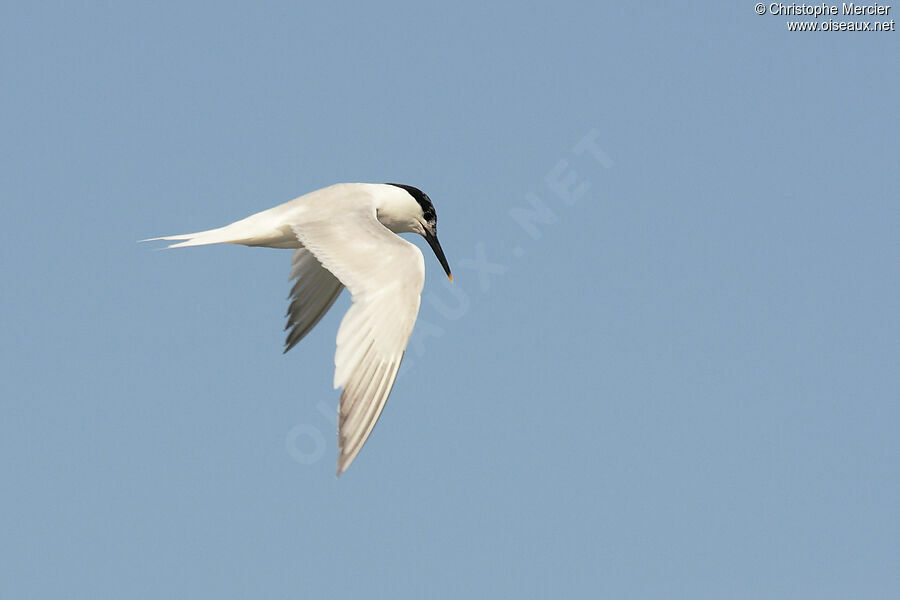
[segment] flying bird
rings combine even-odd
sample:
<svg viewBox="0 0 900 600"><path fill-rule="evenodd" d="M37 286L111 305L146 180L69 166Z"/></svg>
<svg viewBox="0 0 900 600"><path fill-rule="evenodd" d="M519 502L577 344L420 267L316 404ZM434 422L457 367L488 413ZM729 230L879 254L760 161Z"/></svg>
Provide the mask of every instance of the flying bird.
<svg viewBox="0 0 900 600"><path fill-rule="evenodd" d="M294 249L290 279L296 280L291 289L287 314L285 353L293 347L315 326L333 304L345 286L351 293L352 305L342 320L337 335L334 381L335 389L342 388L339 407L337 476L341 475L357 456L379 417L391 390L418 314L425 273L423 255L417 247L395 234L416 233L425 237L452 283L452 273L437 237L436 214L429 196L413 186L398 184L341 183L317 190L270 209L252 215L224 227L188 234L167 236L143 241L177 241L167 247L173 248L224 243L277 248Z"/></svg>

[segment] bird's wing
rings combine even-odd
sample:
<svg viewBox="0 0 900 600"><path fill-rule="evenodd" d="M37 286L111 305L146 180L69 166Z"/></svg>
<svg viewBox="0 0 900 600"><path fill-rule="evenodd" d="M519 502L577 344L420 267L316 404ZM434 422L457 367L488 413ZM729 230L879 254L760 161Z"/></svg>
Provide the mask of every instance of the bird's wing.
<svg viewBox="0 0 900 600"><path fill-rule="evenodd" d="M344 288L343 284L323 266L311 252L302 246L293 253L290 280L296 279L289 296L290 304L286 315L288 319L284 330L290 330L286 338L284 352L290 351L319 321L330 308Z"/></svg>
<svg viewBox="0 0 900 600"><path fill-rule="evenodd" d="M320 217L312 217L292 226L300 242L334 275L350 290L353 303L342 321L337 337L334 386L342 389L339 411L338 448L338 476L350 465L369 436L382 411L393 384L417 316L424 279L424 259L417 247L394 234L378 221L373 203L341 201Z"/></svg>

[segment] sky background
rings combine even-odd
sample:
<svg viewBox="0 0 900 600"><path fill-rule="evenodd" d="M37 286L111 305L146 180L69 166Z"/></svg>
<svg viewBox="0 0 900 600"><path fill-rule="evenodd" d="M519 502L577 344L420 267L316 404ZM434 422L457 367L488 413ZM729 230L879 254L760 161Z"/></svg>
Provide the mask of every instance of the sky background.
<svg viewBox="0 0 900 600"><path fill-rule="evenodd" d="M900 598L900 310L899 33L788 33L784 17L755 15L753 3L660 2L424 5L420 3L4 3L0 11L0 176L2 180L0 335L0 593L3 598L457 598L461 597L754 598ZM281 355L290 252L227 246L161 252L136 240L220 226L323 186L342 181L403 182L423 188L437 205L440 236L457 282L450 287L424 241L428 279L406 364L374 433L348 473L335 479L333 343L347 296L294 351Z"/></svg>

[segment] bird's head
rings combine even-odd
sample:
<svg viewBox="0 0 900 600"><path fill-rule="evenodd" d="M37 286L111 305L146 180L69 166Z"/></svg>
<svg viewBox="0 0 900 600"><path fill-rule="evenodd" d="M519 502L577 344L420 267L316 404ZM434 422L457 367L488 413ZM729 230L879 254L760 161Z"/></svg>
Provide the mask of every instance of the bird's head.
<svg viewBox="0 0 900 600"><path fill-rule="evenodd" d="M437 237L436 213L433 204L427 194L412 186L394 183L389 183L388 185L404 190L416 203L404 202L404 208L390 212L398 213L396 215L383 215L394 222L388 223L379 213L379 219L395 232L408 232L417 233L423 236L431 247L452 283L453 277L449 265ZM399 213L403 213L403 218L398 219Z"/></svg>

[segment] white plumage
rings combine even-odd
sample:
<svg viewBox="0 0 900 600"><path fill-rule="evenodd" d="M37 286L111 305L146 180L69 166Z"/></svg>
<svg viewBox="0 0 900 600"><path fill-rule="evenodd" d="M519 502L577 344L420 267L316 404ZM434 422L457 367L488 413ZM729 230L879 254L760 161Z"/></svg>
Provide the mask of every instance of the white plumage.
<svg viewBox="0 0 900 600"><path fill-rule="evenodd" d="M349 289L353 303L343 319L338 332L335 359L334 388L342 388L339 410L338 447L338 475L344 472L362 448L384 407L417 317L425 273L423 256L417 247L394 234L408 232L425 236L451 280L452 276L436 235L436 216L429 197L414 187L397 184L346 183L326 187L218 229L152 239L178 242L169 248L225 243L293 249L291 279L296 279L291 291L285 352L298 343L316 324L332 305L345 285Z"/></svg>

